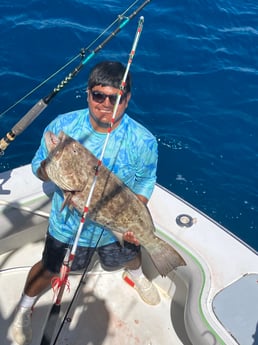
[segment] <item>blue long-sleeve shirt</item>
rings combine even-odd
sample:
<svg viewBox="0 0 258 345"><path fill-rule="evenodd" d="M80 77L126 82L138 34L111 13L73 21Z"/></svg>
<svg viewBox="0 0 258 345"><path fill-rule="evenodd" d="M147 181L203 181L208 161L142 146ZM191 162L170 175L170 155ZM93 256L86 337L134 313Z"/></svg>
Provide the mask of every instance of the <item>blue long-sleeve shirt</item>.
<svg viewBox="0 0 258 345"><path fill-rule="evenodd" d="M119 126L113 129L110 134L103 160L103 164L125 183L134 193L142 195L149 199L152 193L156 180L157 156L157 142L154 136L144 127L126 114L124 114ZM98 158L101 154L106 135L95 131L90 122L89 113L89 109L83 109L60 115L55 119L46 127L41 140L41 143L32 161L32 170L35 175L41 163L48 155L44 137L45 131L51 131L57 135L61 130L82 144ZM67 206L61 211L63 200L62 193L58 188L53 196L50 216L49 221L49 233L59 241L72 244L77 230L79 226L81 217L75 209L71 211ZM102 228L92 223L87 219L84 225L79 242L79 246L95 246L102 231ZM105 245L117 241L110 231L104 230L99 245Z"/></svg>

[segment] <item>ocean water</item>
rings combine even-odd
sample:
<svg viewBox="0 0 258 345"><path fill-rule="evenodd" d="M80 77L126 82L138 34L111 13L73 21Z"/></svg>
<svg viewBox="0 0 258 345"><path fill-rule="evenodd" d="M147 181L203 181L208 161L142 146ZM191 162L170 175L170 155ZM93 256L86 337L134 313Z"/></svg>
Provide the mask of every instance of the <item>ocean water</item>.
<svg viewBox="0 0 258 345"><path fill-rule="evenodd" d="M153 0L85 65L83 69L51 102L43 113L13 142L0 159L0 171L5 171L30 162L46 124L58 114L86 106L85 85L89 69L97 62L104 59L118 59L126 65L140 15L144 15L144 27L131 68L133 79L133 98L127 112L152 131L158 139L159 147L158 182L186 200L217 221L258 251L258 195L257 191L258 151L258 30L257 26L258 4L255 0L242 1L238 0L193 0L189 1ZM49 94L58 83L79 64L81 48L86 48L131 5L133 1L108 0L104 1L66 0L45 1L1 0L0 5L0 140L21 117L40 99ZM101 37L99 43L118 25L114 25ZM128 15L142 3L138 2L124 15ZM67 63L69 65L49 79ZM96 49L94 43L89 49Z"/></svg>

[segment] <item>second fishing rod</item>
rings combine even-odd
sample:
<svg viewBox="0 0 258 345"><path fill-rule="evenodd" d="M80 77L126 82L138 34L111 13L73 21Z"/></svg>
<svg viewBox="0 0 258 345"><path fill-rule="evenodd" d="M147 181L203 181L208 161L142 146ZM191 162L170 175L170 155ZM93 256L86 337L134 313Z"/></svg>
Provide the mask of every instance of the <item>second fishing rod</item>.
<svg viewBox="0 0 258 345"><path fill-rule="evenodd" d="M6 149L15 139L19 135L42 113L56 95L83 69L84 65L88 63L100 50L122 30L122 28L126 26L128 22L132 20L151 0L145 0L140 6L127 17L121 18L121 22L115 30L110 33L110 35L93 50L88 55L83 58L79 65L74 68L74 70L67 75L49 94L41 99L19 120L12 128L0 141L0 158L2 154L3 155Z"/></svg>

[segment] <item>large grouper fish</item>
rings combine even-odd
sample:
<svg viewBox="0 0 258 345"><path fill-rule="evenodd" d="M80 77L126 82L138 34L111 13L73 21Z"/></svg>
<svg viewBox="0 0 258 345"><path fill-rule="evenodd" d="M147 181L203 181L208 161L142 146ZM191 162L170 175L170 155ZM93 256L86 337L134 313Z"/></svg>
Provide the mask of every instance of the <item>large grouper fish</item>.
<svg viewBox="0 0 258 345"><path fill-rule="evenodd" d="M161 276L165 276L176 267L185 265L183 258L167 243L155 235L155 229L151 215L147 207L119 178L102 164L99 169L97 179L87 215L91 221L96 222L112 232L122 244L122 234L128 231L132 231L141 244L147 251ZM72 138L61 131L57 136L50 132L45 132L45 141L49 154L46 160L46 171L49 177L62 191L65 199L64 203L71 207L75 208L82 214L93 182L99 160L88 150L77 141Z"/></svg>

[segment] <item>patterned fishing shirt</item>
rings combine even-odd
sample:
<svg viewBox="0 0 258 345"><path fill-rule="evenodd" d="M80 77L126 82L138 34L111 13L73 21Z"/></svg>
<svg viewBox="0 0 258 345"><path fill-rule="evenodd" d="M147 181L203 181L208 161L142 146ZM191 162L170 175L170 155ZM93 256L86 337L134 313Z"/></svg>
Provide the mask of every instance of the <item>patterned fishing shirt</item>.
<svg viewBox="0 0 258 345"><path fill-rule="evenodd" d="M126 114L124 114L119 126L113 129L110 134L102 163L127 185L134 193L142 195L149 199L153 191L156 180L157 156L157 142L154 136L144 127ZM57 135L60 131L64 131L68 135L77 140L98 158L100 157L106 137L105 133L96 132L93 128L90 122L89 109L83 109L60 115L55 119L46 127L42 137L40 145L32 161L32 170L35 175L40 165L41 161L47 158L48 154L44 138L44 133L50 131ZM64 200L60 190L56 187L56 191L53 196L50 216L49 221L49 231L52 236L62 242L72 244L78 228L80 224L81 216L75 209L71 210L66 206L61 212L61 208ZM79 241L79 246L94 247L96 244L102 231L102 227L92 223L87 217ZM110 231L104 229L99 245L106 245L117 240Z"/></svg>

